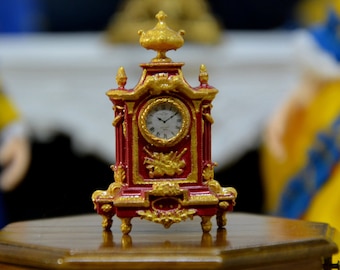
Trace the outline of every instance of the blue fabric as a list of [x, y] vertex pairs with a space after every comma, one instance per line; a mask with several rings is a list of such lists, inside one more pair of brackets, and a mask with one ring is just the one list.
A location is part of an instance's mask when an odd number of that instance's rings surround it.
[[41, 3], [39, 2], [42, 0], [0, 0], [0, 32], [7, 33], [13, 33], [34, 32], [40, 30], [42, 21]]
[[317, 26], [310, 29], [310, 33], [320, 47], [322, 49], [326, 52], [330, 54], [335, 60], [340, 61], [340, 41], [338, 33], [338, 29], [340, 25], [340, 20], [335, 11], [331, 9], [328, 12], [327, 22], [323, 25]]
[[278, 209], [275, 214], [281, 216], [291, 218], [301, 218], [307, 209], [314, 196], [322, 187], [326, 183], [330, 176], [335, 165], [339, 162], [340, 156], [340, 115], [333, 124], [329, 132], [318, 133], [315, 143], [308, 153], [308, 160], [306, 166], [296, 175], [289, 181], [283, 191]]

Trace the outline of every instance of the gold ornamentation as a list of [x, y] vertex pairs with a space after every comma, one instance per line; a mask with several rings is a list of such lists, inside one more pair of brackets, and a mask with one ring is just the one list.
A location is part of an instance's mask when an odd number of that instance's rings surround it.
[[149, 191], [149, 194], [156, 196], [175, 196], [183, 194], [183, 190], [180, 188], [179, 184], [174, 182], [167, 181], [165, 182], [158, 182], [153, 184], [152, 189], [153, 190]]
[[219, 208], [224, 209], [222, 210], [227, 210], [230, 204], [226, 201], [221, 201], [219, 204]]
[[102, 226], [105, 230], [109, 230], [111, 228], [112, 224], [112, 220], [111, 216], [108, 216], [102, 215]]
[[117, 70], [116, 80], [119, 89], [124, 89], [125, 86], [127, 82], [127, 78], [124, 67], [120, 66], [122, 67], [119, 67], [118, 72]]
[[138, 195], [134, 196], [133, 195], [129, 196], [119, 197], [114, 201], [116, 207], [122, 206], [125, 207], [148, 207], [150, 203], [149, 202], [149, 201], [145, 199], [145, 198]]
[[112, 209], [112, 205], [110, 204], [103, 204], [101, 207], [101, 209], [103, 212], [107, 212], [106, 213], [111, 211]]
[[207, 164], [203, 171], [203, 178], [210, 189], [211, 190], [215, 193], [217, 194], [222, 192], [222, 188], [217, 180], [214, 180], [214, 167], [217, 166], [217, 163], [213, 163], [211, 164]]
[[[161, 80], [156, 80], [157, 76], [151, 75], [146, 72], [146, 67], [157, 71], [161, 68], [161, 63], [147, 63], [142, 65], [144, 68], [141, 76], [140, 81], [136, 86], [134, 91], [128, 91], [124, 89], [111, 89], [106, 92], [106, 94], [111, 100], [117, 99], [121, 99], [126, 100], [128, 106], [131, 100], [132, 106], [128, 107], [128, 113], [130, 114], [134, 112], [134, 102], [146, 94], [150, 94], [150, 89], [156, 92], [152, 92], [152, 94], [162, 92], [156, 89], [165, 81]], [[177, 69], [178, 75], [170, 76], [167, 83], [172, 85], [175, 90], [184, 94], [193, 101], [196, 105], [200, 105], [203, 99], [206, 101], [212, 101], [215, 97], [218, 92], [217, 89], [210, 86], [209, 88], [201, 88], [198, 90], [191, 88], [187, 83], [180, 68], [185, 64], [183, 63], [168, 63], [168, 65], [172, 65], [172, 69]], [[170, 91], [165, 85], [164, 83], [163, 87], [164, 92]], [[165, 78], [161, 76], [163, 79]]]
[[222, 200], [223, 199], [228, 199], [233, 198], [233, 205], [235, 205], [235, 199], [236, 199], [238, 194], [235, 188], [231, 187], [222, 187], [222, 190], [220, 194], [218, 194], [220, 199]]
[[[108, 200], [112, 200], [113, 197], [119, 192], [122, 187], [124, 182], [125, 182], [125, 171], [122, 165], [114, 166], [116, 165], [111, 165], [110, 167], [114, 172], [114, 179], [115, 181], [110, 184], [107, 190], [97, 190], [93, 192], [91, 197], [94, 205], [95, 210], [97, 206], [96, 204], [96, 200], [101, 199]], [[111, 207], [110, 209], [108, 208], [109, 204], [105, 204], [101, 206], [101, 209], [105, 212], [109, 212], [113, 208]]]
[[123, 183], [125, 182], [126, 176], [125, 170], [123, 166], [121, 165], [115, 166], [117, 165], [112, 165], [109, 167], [113, 170], [114, 174], [114, 179], [116, 183], [124, 184]]
[[158, 20], [158, 22], [154, 28], [146, 32], [139, 30], [138, 33], [140, 36], [140, 45], [147, 49], [151, 49], [157, 52], [157, 56], [151, 60], [154, 62], [171, 62], [171, 59], [166, 56], [166, 52], [170, 50], [176, 50], [184, 45], [184, 41], [182, 37], [186, 31], [180, 29], [177, 33], [168, 27], [164, 20], [167, 16], [163, 11], [159, 11], [155, 16]]
[[174, 92], [178, 92], [178, 88], [181, 84], [181, 77], [178, 75], [174, 75], [170, 77], [168, 73], [159, 73], [149, 77], [146, 79], [145, 84], [148, 84], [150, 88], [149, 91], [151, 95], [158, 95], [162, 93], [162, 92], [167, 93]]
[[214, 177], [214, 167], [218, 164], [214, 163], [211, 163], [213, 164], [207, 164], [203, 171], [203, 179], [208, 182], [208, 181], [213, 179]]
[[190, 200], [186, 201], [183, 201], [182, 204], [187, 206], [188, 205], [205, 205], [218, 204], [219, 201], [217, 197], [211, 194], [203, 194], [199, 195], [196, 195], [190, 196]]
[[212, 179], [214, 178], [214, 168], [217, 164], [215, 163], [211, 163], [213, 164], [208, 164], [204, 169], [203, 173], [203, 177], [210, 190], [216, 194], [220, 202], [219, 204], [219, 208], [223, 216], [223, 212], [227, 211], [227, 210], [230, 205], [230, 201], [234, 207], [235, 203], [236, 205], [237, 192], [235, 188], [231, 187], [221, 187], [220, 183], [216, 180]]
[[208, 81], [209, 77], [206, 66], [203, 64], [201, 64], [200, 68], [199, 77], [199, 81], [201, 85], [201, 86], [205, 86], [208, 85]]
[[[190, 114], [187, 108], [184, 103], [177, 99], [178, 98], [169, 97], [167, 98], [158, 98], [150, 99], [141, 109], [141, 114], [138, 121], [139, 128], [142, 135], [149, 143], [158, 146], [164, 146], [169, 147], [173, 146], [180, 141], [185, 137], [189, 130]], [[151, 114], [153, 109], [158, 106], [166, 105], [168, 104], [175, 107], [180, 113], [182, 117], [182, 121], [181, 126], [178, 132], [172, 137], [167, 139], [158, 137], [151, 133], [147, 127], [147, 117]]]
[[[212, 104], [206, 104], [208, 105], [203, 105], [202, 107], [203, 111], [202, 114], [205, 120], [207, 121], [211, 124], [215, 123], [214, 122], [213, 118], [210, 113], [211, 107], [212, 109]], [[205, 112], [208, 110], [209, 110], [209, 112]]]
[[165, 228], [169, 228], [172, 224], [177, 223], [178, 223], [187, 219], [188, 218], [193, 219], [193, 217], [196, 213], [196, 209], [177, 209], [173, 211], [145, 210], [140, 210], [136, 212], [142, 217], [140, 218], [145, 219], [153, 222], [162, 224]]
[[150, 156], [144, 158], [144, 164], [147, 164], [146, 167], [149, 171], [149, 176], [152, 178], [158, 177], [162, 177], [165, 175], [170, 176], [179, 175], [183, 173], [183, 169], [186, 164], [184, 159], [181, 159], [184, 154], [187, 150], [187, 148], [184, 148], [181, 153], [176, 152], [172, 151], [168, 153], [154, 152], [152, 153], [144, 147], [145, 152]]
[[132, 228], [131, 219], [133, 218], [121, 218], [122, 223], [121, 224], [121, 230], [123, 234], [129, 234]]
[[124, 107], [116, 105], [113, 108], [113, 110], [117, 112], [115, 117], [112, 123], [112, 125], [116, 127], [117, 126], [123, 122], [124, 118]]
[[226, 211], [221, 211], [221, 213], [216, 215], [216, 220], [218, 228], [220, 229], [226, 226], [227, 222]]
[[211, 217], [212, 216], [202, 216], [201, 219], [202, 220], [201, 223], [201, 227], [203, 232], [210, 232], [211, 228], [212, 228]]

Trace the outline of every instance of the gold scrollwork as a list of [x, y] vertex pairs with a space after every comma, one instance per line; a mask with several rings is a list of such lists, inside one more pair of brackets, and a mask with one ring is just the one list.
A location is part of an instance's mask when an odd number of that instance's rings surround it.
[[181, 86], [182, 84], [182, 79], [180, 75], [172, 75], [170, 78], [168, 73], [158, 73], [154, 75], [146, 78], [145, 84], [148, 85], [150, 94], [153, 95], [158, 95], [162, 93], [162, 92], [167, 93], [174, 92], [178, 92], [177, 88]]
[[113, 170], [114, 174], [114, 179], [116, 183], [121, 183], [121, 184], [125, 182], [126, 176], [125, 170], [123, 166], [123, 165], [119, 164], [121, 165], [116, 166], [118, 165], [112, 165], [109, 167]]
[[114, 105], [113, 108], [113, 110], [117, 112], [117, 113], [112, 123], [112, 125], [116, 127], [117, 126], [123, 122], [124, 118], [124, 107], [122, 106]]
[[149, 193], [150, 195], [161, 196], [174, 196], [183, 194], [183, 190], [180, 188], [179, 184], [174, 182], [167, 181], [165, 182], [158, 182], [153, 184], [152, 189]]
[[210, 113], [211, 112], [207, 112], [206, 113], [207, 109], [211, 109], [212, 108], [212, 104], [205, 104], [207, 105], [203, 105], [203, 110], [202, 114], [205, 120], [209, 122], [211, 124], [215, 123], [214, 122], [214, 120]]
[[177, 223], [178, 223], [187, 219], [188, 218], [193, 219], [193, 217], [196, 213], [195, 209], [177, 209], [174, 211], [160, 211], [152, 210], [154, 211], [148, 210], [141, 210], [137, 211], [137, 215], [138, 213], [142, 219], [145, 219], [153, 222], [162, 224], [165, 228], [169, 228], [172, 224]]
[[221, 209], [228, 208], [229, 204], [229, 202], [224, 202], [224, 200], [231, 200], [233, 205], [235, 205], [236, 204], [237, 192], [235, 188], [231, 187], [221, 187], [220, 183], [216, 180], [214, 180], [214, 167], [218, 164], [214, 163], [211, 163], [213, 164], [207, 164], [203, 171], [203, 177], [207, 186], [209, 187], [209, 189], [217, 195], [220, 201], [222, 200], [219, 205]]
[[110, 184], [106, 192], [109, 196], [113, 196], [117, 194], [122, 187], [125, 181], [126, 177], [126, 175], [124, 167], [121, 165], [111, 165], [110, 167], [114, 172], [114, 182]]
[[110, 204], [104, 204], [101, 206], [101, 210], [106, 213], [110, 212], [112, 210], [113, 206]]
[[215, 168], [217, 164], [215, 163], [211, 163], [213, 164], [207, 164], [203, 171], [203, 179], [208, 182], [208, 181], [213, 179], [214, 177], [214, 166]]
[[[114, 172], [114, 182], [112, 182], [109, 186], [107, 190], [97, 190], [93, 192], [91, 197], [94, 204], [94, 206], [95, 210], [97, 206], [95, 202], [99, 197], [99, 199], [103, 199], [107, 198], [110, 199], [118, 193], [122, 187], [125, 181], [125, 170], [123, 166], [121, 165], [115, 166], [117, 165], [111, 165], [111, 168]], [[109, 209], [107, 207], [110, 205], [104, 205], [101, 207], [106, 207], [101, 209], [105, 212], [106, 212], [110, 211], [111, 209], [107, 210]]]

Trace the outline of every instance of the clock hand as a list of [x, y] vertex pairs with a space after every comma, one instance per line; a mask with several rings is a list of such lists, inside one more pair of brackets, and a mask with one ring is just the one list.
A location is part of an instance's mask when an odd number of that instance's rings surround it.
[[172, 118], [179, 113], [177, 112], [175, 113], [165, 120], [164, 123], [171, 119]]
[[157, 118], [158, 120], [164, 122], [162, 123], [166, 123], [167, 120], [164, 121], [164, 120], [158, 117]]

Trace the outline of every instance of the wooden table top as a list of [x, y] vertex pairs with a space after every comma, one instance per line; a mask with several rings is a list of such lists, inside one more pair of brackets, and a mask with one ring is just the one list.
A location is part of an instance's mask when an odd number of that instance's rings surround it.
[[233, 213], [227, 215], [228, 223], [225, 229], [217, 229], [216, 222], [212, 219], [213, 226], [210, 233], [202, 233], [199, 217], [170, 226], [167, 230], [161, 225], [137, 218], [132, 219], [132, 232], [128, 235], [122, 235], [120, 228], [120, 220], [115, 216], [111, 232], [102, 232], [101, 217], [95, 214], [53, 218], [12, 223], [5, 227], [0, 233], [0, 265], [6, 266], [10, 269], [38, 269], [150, 269], [254, 269], [275, 269], [267, 266], [288, 263], [295, 265], [297, 261], [302, 261], [304, 265], [311, 263], [316, 267], [320, 267], [321, 258], [328, 258], [337, 252], [337, 246], [335, 241], [336, 231], [328, 225], [323, 223], [316, 223], [243, 213]]

